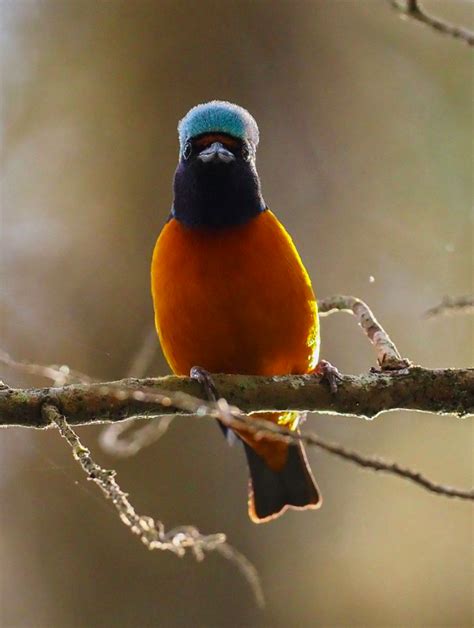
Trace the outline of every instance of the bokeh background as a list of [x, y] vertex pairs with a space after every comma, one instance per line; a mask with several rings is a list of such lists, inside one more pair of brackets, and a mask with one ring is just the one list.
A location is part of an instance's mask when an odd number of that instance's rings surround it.
[[[366, 299], [406, 356], [428, 367], [473, 364], [473, 325], [467, 316], [424, 321], [421, 314], [444, 296], [471, 292], [473, 279], [472, 168], [472, 53], [466, 45], [399, 17], [385, 1], [198, 1], [1, 0], [1, 112], [2, 134], [0, 346], [17, 359], [64, 364], [106, 381], [126, 375], [153, 322], [148, 276], [151, 250], [171, 204], [171, 181], [177, 157], [176, 121], [194, 104], [217, 97], [247, 106], [259, 122], [261, 134], [258, 162], [265, 199], [291, 232], [320, 296], [346, 292]], [[230, 541], [253, 561], [261, 576], [268, 602], [265, 611], [257, 610], [250, 590], [233, 565], [213, 554], [200, 564], [163, 553], [149, 553], [120, 523], [111, 507], [85, 478], [59, 434], [10, 429], [0, 432], [0, 624], [5, 627], [288, 626], [472, 626], [472, 513], [469, 504], [437, 497], [398, 479], [365, 472], [313, 449], [308, 453], [326, 500], [322, 511], [288, 514], [272, 524], [256, 527], [246, 515], [246, 470], [242, 451], [228, 448], [215, 424], [180, 418], [160, 441], [130, 459], [118, 460], [100, 449], [98, 428], [80, 428], [80, 435], [103, 465], [114, 468], [138, 511], [160, 517], [168, 527], [191, 522], [205, 532], [226, 531]], [[459, 486], [472, 483], [472, 429], [468, 421], [399, 411], [370, 422], [344, 417], [310, 416], [308, 426], [327, 438], [419, 468], [435, 479]], [[345, 372], [364, 372], [375, 362], [372, 349], [350, 316], [338, 315], [322, 320], [322, 354]], [[425, 1], [426, 9], [472, 28], [474, 7], [469, 1]], [[2, 366], [0, 374], [10, 385], [47, 385], [46, 380], [24, 376]], [[147, 373], [162, 375], [169, 371], [159, 349]]]

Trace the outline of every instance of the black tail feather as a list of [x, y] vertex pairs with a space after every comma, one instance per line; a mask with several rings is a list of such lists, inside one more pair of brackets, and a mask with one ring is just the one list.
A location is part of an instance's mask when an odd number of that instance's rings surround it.
[[248, 444], [243, 442], [250, 472], [249, 503], [249, 515], [254, 522], [260, 523], [277, 517], [288, 508], [302, 509], [309, 508], [318, 508], [321, 504], [321, 497], [308, 465], [302, 443], [289, 444], [287, 460], [284, 467], [278, 471], [273, 471], [265, 462]]

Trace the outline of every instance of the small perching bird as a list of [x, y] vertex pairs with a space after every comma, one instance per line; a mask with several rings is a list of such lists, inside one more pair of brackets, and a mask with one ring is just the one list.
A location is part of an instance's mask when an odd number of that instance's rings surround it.
[[[244, 109], [228, 102], [213, 101], [193, 107], [179, 123], [179, 160], [174, 179], [174, 199], [170, 217], [158, 238], [154, 251], [151, 273], [156, 326], [165, 356], [174, 374], [187, 375], [195, 365], [212, 372], [270, 375], [324, 373], [318, 365], [319, 333], [317, 306], [310, 279], [290, 236], [264, 202], [255, 162], [259, 133], [255, 119]], [[250, 471], [249, 514], [254, 522], [267, 521], [280, 515], [288, 508], [303, 509], [320, 507], [321, 497], [311, 472], [301, 443], [290, 444], [264, 439], [255, 440], [251, 433], [243, 429], [238, 431], [238, 437], [244, 444]], [[297, 429], [299, 418], [296, 413], [258, 413], [257, 417]]]

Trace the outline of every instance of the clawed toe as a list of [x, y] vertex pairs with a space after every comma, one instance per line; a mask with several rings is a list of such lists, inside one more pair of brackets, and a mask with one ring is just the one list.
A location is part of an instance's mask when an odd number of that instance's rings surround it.
[[201, 367], [197, 366], [193, 366], [190, 371], [190, 377], [195, 380], [199, 382], [202, 386], [206, 394], [208, 401], [216, 402], [218, 398], [218, 394], [213, 380], [211, 374], [206, 370]]
[[342, 377], [337, 368], [332, 365], [332, 364], [325, 360], [321, 360], [315, 368], [313, 369], [312, 374], [320, 376], [322, 380], [326, 381], [329, 385], [330, 390], [332, 394], [336, 394], [338, 386], [338, 382], [342, 381]]

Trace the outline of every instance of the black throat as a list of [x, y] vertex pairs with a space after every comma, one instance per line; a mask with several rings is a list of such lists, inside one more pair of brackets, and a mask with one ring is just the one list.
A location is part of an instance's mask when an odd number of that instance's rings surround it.
[[196, 159], [186, 161], [180, 160], [174, 177], [174, 201], [171, 215], [187, 226], [194, 227], [224, 228], [243, 224], [264, 211], [266, 207], [262, 197], [259, 178], [253, 163], [240, 159], [230, 163], [203, 163]]

